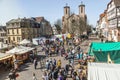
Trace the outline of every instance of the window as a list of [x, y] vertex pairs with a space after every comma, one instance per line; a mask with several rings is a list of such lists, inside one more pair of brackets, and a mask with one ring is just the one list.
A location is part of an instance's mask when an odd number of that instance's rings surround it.
[[12, 23], [12, 26], [14, 26], [14, 23]]
[[13, 37], [13, 41], [15, 41], [15, 37]]
[[67, 13], [67, 8], [66, 10], [66, 15]]
[[19, 34], [19, 29], [17, 29], [17, 34]]
[[14, 29], [12, 29], [12, 34], [14, 34]]
[[8, 35], [9, 33], [9, 28], [7, 31]]
[[83, 7], [81, 7], [81, 13], [83, 13]]
[[16, 27], [19, 27], [19, 23], [16, 23]]
[[8, 37], [8, 40], [10, 44], [10, 37]]
[[20, 40], [20, 37], [17, 37], [17, 42], [21, 41]]

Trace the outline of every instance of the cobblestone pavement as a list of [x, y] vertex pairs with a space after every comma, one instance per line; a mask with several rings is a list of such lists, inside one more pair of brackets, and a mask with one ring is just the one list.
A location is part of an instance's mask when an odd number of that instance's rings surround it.
[[[17, 80], [32, 80], [32, 74], [35, 73], [38, 80], [42, 80], [42, 77], [41, 79], [43, 72], [44, 69], [40, 69], [40, 64], [38, 64], [37, 68], [35, 71], [33, 64], [34, 63], [27, 63], [21, 66], [21, 71], [17, 73], [19, 73], [19, 78], [18, 76]], [[94, 41], [96, 42], [100, 41], [97, 39], [98, 40], [92, 39], [84, 41], [81, 45], [81, 47], [83, 50], [84, 51], [88, 51], [89, 44]], [[4, 72], [0, 73], [0, 80], [8, 80], [7, 77], [9, 72]], [[63, 66], [65, 66], [66, 62], [67, 64], [68, 62], [66, 59], [65, 61], [63, 57], [57, 56], [58, 57], [52, 57], [53, 60], [55, 58], [56, 60], [61, 59], [62, 65]], [[43, 55], [44, 53], [39, 52], [38, 55]], [[73, 79], [69, 79], [67, 80], [71, 80]], [[41, 49], [39, 48], [38, 48], [39, 50]]]
[[89, 40], [85, 40], [84, 43], [83, 41], [81, 45], [80, 43], [80, 45], [83, 50], [84, 51], [88, 51], [89, 49], [89, 45], [90, 47], [91, 42], [100, 42], [100, 39], [99, 39], [94, 36], [92, 38], [91, 36]]

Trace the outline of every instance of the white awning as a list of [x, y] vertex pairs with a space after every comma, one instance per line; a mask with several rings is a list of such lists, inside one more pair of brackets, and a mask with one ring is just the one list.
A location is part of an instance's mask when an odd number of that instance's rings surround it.
[[30, 44], [32, 42], [26, 39], [25, 39], [18, 44]]
[[120, 73], [120, 64], [115, 64], [101, 63], [88, 63], [88, 80], [120, 80], [120, 75], [119, 77]]
[[0, 61], [7, 59], [11, 57], [12, 57], [12, 55], [3, 53], [0, 53]]
[[6, 53], [11, 54], [23, 54], [30, 51], [34, 49], [35, 48], [21, 46], [18, 46], [14, 48], [6, 52]]

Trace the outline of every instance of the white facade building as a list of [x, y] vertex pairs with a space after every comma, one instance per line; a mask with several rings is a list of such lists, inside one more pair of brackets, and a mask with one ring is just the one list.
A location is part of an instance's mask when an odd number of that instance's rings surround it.
[[102, 31], [102, 35], [106, 38], [108, 38], [108, 27], [107, 23], [105, 19], [105, 15], [102, 19], [101, 26], [100, 24], [100, 28]]
[[[112, 1], [109, 3], [108, 2], [107, 9], [107, 17], [109, 25], [109, 39], [116, 42], [118, 41], [118, 27], [120, 27], [120, 11], [116, 6], [114, 2], [114, 0], [110, 0]], [[110, 39], [110, 37], [111, 37], [111, 38]]]

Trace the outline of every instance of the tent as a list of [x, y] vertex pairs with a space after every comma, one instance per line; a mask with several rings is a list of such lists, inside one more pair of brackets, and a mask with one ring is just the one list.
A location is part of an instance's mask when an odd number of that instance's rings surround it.
[[25, 48], [22, 47], [22, 46], [18, 46], [14, 48], [6, 52], [6, 53], [10, 53], [13, 54], [21, 51], [25, 49]]
[[6, 52], [6, 53], [11, 54], [23, 54], [30, 51], [34, 49], [35, 48], [21, 46], [18, 46], [14, 48]]
[[32, 39], [32, 43], [35, 45], [37, 45], [45, 43], [46, 40], [48, 40], [44, 37], [37, 37], [39, 38], [34, 38]]
[[23, 47], [23, 46], [21, 47], [25, 48], [16, 54], [23, 54], [32, 50], [36, 48], [27, 47]]
[[92, 44], [91, 42], [90, 48], [88, 53], [90, 56], [94, 56], [96, 61], [99, 62], [107, 62], [108, 60], [108, 55], [111, 60], [112, 61], [115, 63], [120, 63], [120, 42], [116, 42], [106, 43], [97, 42], [93, 42]]
[[0, 53], [0, 61], [7, 59], [12, 57], [12, 55], [3, 53]]
[[119, 77], [120, 71], [120, 64], [115, 64], [101, 63], [88, 63], [88, 80], [120, 80], [120, 75]]
[[19, 43], [20, 44], [24, 44], [22, 45], [26, 44], [30, 44], [31, 42], [29, 40], [25, 39], [24, 40]]

